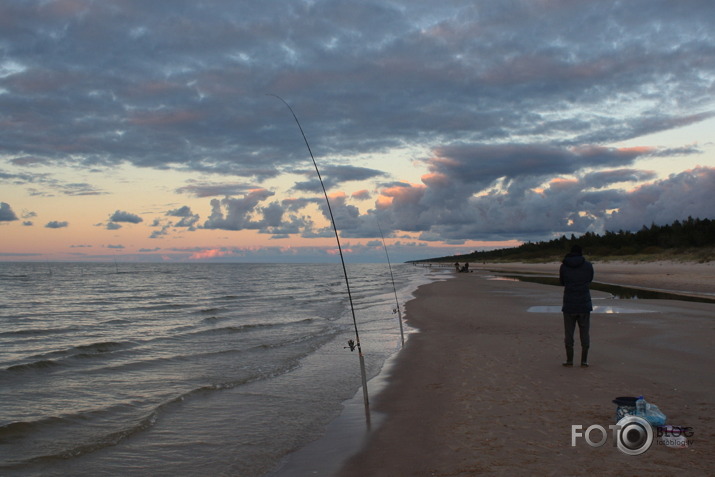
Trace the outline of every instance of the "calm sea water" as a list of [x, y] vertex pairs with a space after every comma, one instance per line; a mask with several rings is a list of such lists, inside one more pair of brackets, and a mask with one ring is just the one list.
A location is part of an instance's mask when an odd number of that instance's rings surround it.
[[[326, 425], [340, 413], [342, 402], [354, 395], [361, 385], [358, 356], [344, 348], [354, 332], [341, 265], [157, 264], [44, 264], [0, 263], [0, 475], [211, 475], [256, 476], [271, 471], [282, 457], [322, 435]], [[347, 266], [368, 376], [376, 376], [385, 360], [401, 346], [391, 277], [385, 264]], [[402, 264], [393, 267], [401, 307], [418, 285], [435, 278], [425, 270]]]

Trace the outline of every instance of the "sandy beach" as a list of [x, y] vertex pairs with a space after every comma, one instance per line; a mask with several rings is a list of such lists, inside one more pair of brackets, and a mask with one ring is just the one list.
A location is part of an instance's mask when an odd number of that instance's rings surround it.
[[[618, 313], [592, 313], [590, 367], [563, 368], [563, 326], [561, 312], [530, 312], [529, 308], [561, 306], [561, 287], [494, 278], [496, 268], [554, 274], [559, 264], [533, 265], [472, 265], [473, 273], [455, 274], [453, 278], [421, 287], [406, 307], [407, 323], [421, 331], [412, 335], [387, 376], [388, 387], [371, 401], [374, 410], [385, 415], [382, 424], [372, 431], [365, 446], [345, 463], [338, 475], [342, 477], [363, 476], [586, 475], [646, 475], [685, 472], [689, 475], [714, 475], [715, 469], [715, 382], [712, 371], [715, 367], [715, 304], [667, 300], [618, 300], [603, 292], [593, 291], [594, 304]], [[692, 427], [691, 445], [683, 450], [655, 444], [641, 456], [628, 456], [616, 448], [611, 434], [603, 447], [591, 447], [580, 437], [572, 447], [572, 425], [607, 427], [616, 423], [614, 397], [643, 395], [667, 414], [668, 424]], [[709, 294], [715, 292], [715, 268], [710, 264], [595, 264], [598, 282]]]

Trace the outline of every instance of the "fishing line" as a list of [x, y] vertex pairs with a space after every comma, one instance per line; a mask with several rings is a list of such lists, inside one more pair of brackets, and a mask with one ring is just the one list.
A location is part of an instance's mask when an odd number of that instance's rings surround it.
[[291, 113], [300, 131], [305, 143], [314, 166], [324, 194], [336, 240], [345, 280], [355, 334], [355, 342], [349, 341], [348, 345], [351, 350], [357, 349], [360, 363], [365, 411], [368, 428], [370, 427], [370, 421], [369, 402], [364, 357], [362, 353], [357, 323], [353, 303], [347, 271], [337, 228], [327, 192], [318, 167], [307, 138], [299, 121], [291, 106], [280, 96], [273, 94], [266, 95], [275, 97], [285, 104]]
[[379, 221], [376, 220], [377, 225], [381, 236], [384, 249], [386, 256], [391, 278], [394, 293], [395, 297], [396, 307], [393, 312], [398, 314], [398, 318], [399, 322], [401, 339], [402, 345], [404, 348], [404, 336], [402, 318], [398, 297], [395, 284], [394, 277], [389, 256], [387, 247], [385, 241], [384, 235], [381, 228]]

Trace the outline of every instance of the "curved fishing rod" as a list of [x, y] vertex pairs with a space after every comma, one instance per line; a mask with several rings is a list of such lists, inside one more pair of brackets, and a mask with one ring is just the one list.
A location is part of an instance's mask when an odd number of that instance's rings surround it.
[[384, 249], [386, 256], [391, 278], [396, 304], [396, 309], [394, 310], [398, 315], [400, 329], [401, 340], [403, 348], [405, 343], [404, 336], [402, 318], [398, 297], [395, 284], [394, 277], [387, 248], [385, 241], [384, 235], [381, 228], [380, 224], [378, 220], [376, 220], [377, 225], [381, 236]]
[[362, 353], [358, 329], [346, 266], [333, 213], [325, 186], [318, 167], [307, 138], [299, 121], [291, 106], [281, 97], [275, 94], [268, 93], [267, 95], [275, 97], [285, 104], [291, 113], [300, 131], [305, 143], [314, 166], [324, 194], [326, 202], [337, 244], [347, 290], [355, 335], [355, 344], [351, 340], [347, 343], [352, 352], [357, 347], [360, 362], [364, 402], [367, 424], [370, 428], [370, 421], [369, 402], [364, 357]]

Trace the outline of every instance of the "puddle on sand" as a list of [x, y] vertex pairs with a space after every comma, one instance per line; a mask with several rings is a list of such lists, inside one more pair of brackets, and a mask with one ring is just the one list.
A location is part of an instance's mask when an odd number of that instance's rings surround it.
[[[594, 306], [591, 313], [602, 314], [617, 314], [621, 313], [625, 314], [630, 313], [653, 313], [653, 310], [649, 310], [632, 308], [613, 306]], [[561, 313], [561, 306], [557, 306], [532, 306], [526, 311], [536, 313]]]

